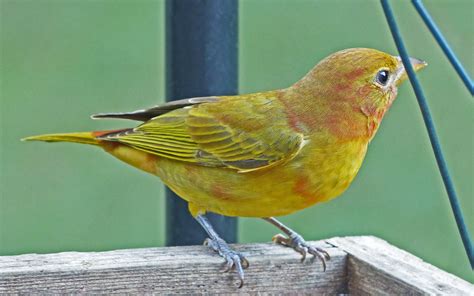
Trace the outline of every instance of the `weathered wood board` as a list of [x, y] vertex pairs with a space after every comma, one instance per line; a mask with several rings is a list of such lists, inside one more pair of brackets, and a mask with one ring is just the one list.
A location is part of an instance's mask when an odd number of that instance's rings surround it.
[[14, 256], [0, 256], [0, 294], [9, 293], [77, 293], [98, 294], [121, 293], [200, 294], [204, 293], [247, 294], [273, 293], [284, 294], [325, 294], [378, 295], [411, 294], [474, 295], [474, 286], [467, 282], [424, 262], [420, 259], [389, 244], [375, 237], [345, 237], [310, 243], [324, 248], [332, 256], [324, 273], [321, 264], [318, 260], [301, 262], [300, 255], [291, 249], [269, 243], [261, 244], [235, 245], [235, 249], [244, 253], [250, 262], [250, 267], [246, 270], [245, 286], [240, 289], [234, 272], [223, 273], [223, 259], [203, 246], [174, 247], [120, 250], [101, 252], [68, 252], [53, 254], [29, 254]]
[[0, 294], [7, 293], [155, 293], [245, 293], [272, 292], [281, 293], [289, 290], [296, 293], [325, 294], [336, 294], [345, 292], [345, 278], [346, 254], [336, 248], [321, 242], [315, 244], [323, 247], [328, 251], [332, 258], [325, 273], [319, 261], [300, 263], [301, 255], [291, 249], [269, 243], [265, 244], [237, 245], [236, 250], [243, 252], [250, 262], [250, 266], [245, 272], [245, 284], [241, 289], [237, 288], [239, 282], [234, 272], [223, 273], [223, 259], [203, 246], [172, 247], [122, 250], [103, 252], [69, 252], [43, 255], [33, 254], [0, 257]]
[[425, 262], [421, 259], [378, 238], [371, 236], [360, 236], [356, 237], [335, 237], [326, 241], [348, 253], [347, 267], [348, 275], [348, 290], [351, 294], [360, 295], [423, 295], [427, 294], [436, 295], [474, 295], [474, 285]]

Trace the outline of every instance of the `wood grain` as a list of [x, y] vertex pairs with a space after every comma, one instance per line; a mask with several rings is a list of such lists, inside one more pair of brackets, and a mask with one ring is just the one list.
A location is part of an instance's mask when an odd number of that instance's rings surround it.
[[171, 294], [249, 294], [253, 295], [262, 293], [281, 294], [333, 295], [337, 294], [366, 295], [419, 295], [424, 294], [459, 295], [474, 295], [474, 285], [439, 269], [404, 251], [399, 249], [376, 237], [364, 236], [362, 237], [337, 237], [321, 242], [309, 242], [325, 249], [332, 256], [324, 273], [320, 261], [300, 263], [300, 255], [291, 249], [269, 243], [263, 244], [234, 245], [235, 249], [244, 253], [250, 262], [250, 267], [246, 271], [245, 285], [242, 289], [237, 289], [238, 281], [234, 272], [223, 273], [223, 259], [203, 246], [173, 247], [121, 250], [83, 253], [79, 252], [69, 252], [53, 254], [29, 254], [14, 256], [0, 256], [0, 294], [9, 293], [80, 293], [95, 294], [124, 293], [139, 294], [148, 293]]
[[346, 253], [323, 242], [314, 242], [313, 244], [324, 248], [331, 256], [326, 272], [322, 271], [321, 263], [317, 261], [301, 263], [299, 254], [291, 249], [269, 243], [263, 244], [235, 245], [235, 249], [244, 253], [250, 262], [250, 266], [246, 271], [245, 285], [242, 289], [237, 288], [238, 281], [234, 272], [223, 273], [223, 259], [203, 246], [174, 247], [120, 250], [101, 252], [68, 252], [53, 254], [31, 254], [0, 257], [0, 294], [7, 293], [160, 293], [169, 294], [178, 293], [182, 294], [199, 293], [239, 293], [256, 294], [260, 292], [280, 293], [333, 294], [346, 293]]
[[421, 259], [407, 252], [397, 248], [378, 238], [371, 236], [361, 236], [357, 237], [335, 237], [326, 241], [349, 254], [347, 262], [348, 280], [348, 291], [354, 295], [449, 295], [474, 295], [474, 285], [425, 262]]

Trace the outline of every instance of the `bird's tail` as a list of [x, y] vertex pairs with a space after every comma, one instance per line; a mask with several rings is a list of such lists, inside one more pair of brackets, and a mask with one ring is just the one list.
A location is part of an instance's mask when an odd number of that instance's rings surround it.
[[110, 133], [117, 132], [116, 130], [111, 130], [107, 131], [99, 131], [87, 132], [69, 133], [47, 134], [27, 137], [22, 139], [22, 141], [35, 141], [56, 142], [69, 142], [85, 144], [94, 145], [100, 145], [101, 141], [98, 137], [105, 135]]
[[147, 172], [155, 175], [157, 172], [157, 168], [154, 161], [156, 157], [145, 152], [133, 148], [115, 141], [111, 141], [104, 137], [109, 134], [120, 133], [126, 130], [131, 130], [129, 129], [122, 129], [120, 130], [96, 131], [89, 132], [67, 133], [49, 134], [27, 137], [21, 140], [24, 141], [34, 141], [57, 142], [69, 142], [99, 146], [109, 153], [121, 160], [135, 167]]

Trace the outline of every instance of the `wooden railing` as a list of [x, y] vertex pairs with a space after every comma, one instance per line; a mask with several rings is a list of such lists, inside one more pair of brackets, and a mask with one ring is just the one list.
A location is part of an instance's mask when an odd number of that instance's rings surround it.
[[376, 237], [363, 236], [361, 237], [339, 237], [311, 243], [324, 248], [331, 256], [324, 273], [319, 262], [300, 262], [300, 255], [290, 249], [269, 243], [257, 244], [234, 245], [235, 249], [247, 255], [250, 265], [245, 274], [245, 284], [241, 289], [237, 288], [238, 283], [234, 272], [222, 273], [223, 260], [203, 246], [172, 247], [120, 250], [101, 252], [68, 252], [52, 254], [29, 254], [14, 256], [0, 256], [0, 294], [9, 293], [133, 293], [162, 293], [166, 294], [179, 293], [238, 293], [255, 294], [260, 292], [322, 294], [423, 294], [474, 295], [474, 285], [439, 269], [404, 251], [399, 249]]

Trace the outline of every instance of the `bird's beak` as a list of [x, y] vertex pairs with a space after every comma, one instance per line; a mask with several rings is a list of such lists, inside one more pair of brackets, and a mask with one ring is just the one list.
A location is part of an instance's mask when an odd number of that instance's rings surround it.
[[[396, 81], [397, 79], [397, 85], [399, 84], [407, 78], [407, 76], [405, 68], [401, 59], [402, 58], [398, 56], [396, 57], [395, 57], [399, 63], [399, 65], [397, 71], [397, 75]], [[428, 65], [425, 61], [415, 58], [410, 57], [410, 61], [412, 66], [415, 71], [416, 72], [420, 70]]]
[[[420, 59], [410, 57], [410, 61], [415, 71], [417, 71], [427, 66], [428, 65], [427, 62], [426, 62], [422, 60], [418, 60]], [[398, 57], [400, 60], [401, 62], [401, 59], [402, 58]]]

